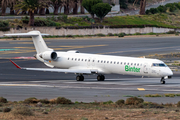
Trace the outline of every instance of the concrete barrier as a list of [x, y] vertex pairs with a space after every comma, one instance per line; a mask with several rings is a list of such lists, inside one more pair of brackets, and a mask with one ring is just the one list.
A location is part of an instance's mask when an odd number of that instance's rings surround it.
[[68, 29], [60, 28], [62, 29], [57, 29], [54, 27], [30, 27], [26, 28], [19, 29], [13, 28], [11, 28], [10, 31], [5, 31], [7, 32], [0, 31], [0, 36], [1, 38], [4, 34], [15, 33], [25, 33], [30, 31], [37, 30], [41, 32], [42, 33], [46, 33], [52, 35], [61, 35], [59, 36], [66, 35], [92, 35], [99, 34], [99, 33], [107, 35], [109, 33], [115, 34], [122, 33], [130, 34], [139, 33], [143, 33], [141, 34], [148, 33], [152, 33], [150, 32], [157, 33], [165, 33], [171, 31], [176, 31], [175, 29], [165, 28], [148, 27], [142, 28], [105, 28], [105, 27], [101, 29], [93, 28], [95, 29]]

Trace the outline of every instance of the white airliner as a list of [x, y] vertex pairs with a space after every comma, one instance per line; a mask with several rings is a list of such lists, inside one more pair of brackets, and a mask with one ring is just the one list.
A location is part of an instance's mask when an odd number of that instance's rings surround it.
[[48, 35], [46, 34], [42, 34], [38, 31], [32, 31], [27, 33], [5, 34], [7, 36], [31, 36], [33, 40], [34, 45], [37, 52], [35, 56], [38, 60], [42, 62], [46, 65], [52, 68], [22, 68], [12, 61], [11, 61], [17, 68], [22, 69], [29, 70], [42, 71], [59, 72], [70, 73], [74, 73], [77, 75], [76, 80], [79, 81], [84, 81], [84, 76], [82, 75], [87, 75], [96, 74], [97, 76], [97, 80], [100, 81], [104, 81], [105, 79], [105, 74], [118, 74], [129, 75], [142, 76], [157, 77], [161, 78], [160, 82], [165, 85], [165, 79], [172, 78], [170, 77], [174, 74], [171, 70], [164, 62], [157, 59], [138, 58], [130, 57], [115, 56], [105, 55], [92, 54], [80, 53], [76, 50], [71, 50], [66, 52], [60, 51], [55, 51], [52, 49], [48, 48], [41, 35]]

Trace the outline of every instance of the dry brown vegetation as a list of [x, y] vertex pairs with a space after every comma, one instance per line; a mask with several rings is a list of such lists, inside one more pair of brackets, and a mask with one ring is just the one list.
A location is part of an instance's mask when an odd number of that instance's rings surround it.
[[[136, 119], [140, 120], [149, 119], [155, 120], [170, 119], [168, 120], [180, 119], [180, 103], [174, 104], [169, 103], [165, 104], [160, 104], [148, 102], [144, 102], [143, 98], [139, 98], [135, 97], [129, 98], [125, 101], [121, 100], [119, 100], [115, 103], [111, 101], [103, 102], [81, 103], [77, 102], [73, 103], [69, 100], [65, 98], [61, 99], [63, 97], [59, 97], [58, 99], [49, 100], [45, 99], [41, 100], [35, 99], [37, 98], [29, 98], [23, 101], [15, 102], [1, 103], [0, 110], [0, 119], [7, 120], [103, 120], [107, 119], [112, 120], [117, 120]], [[59, 104], [60, 99], [63, 100], [63, 104]], [[4, 110], [8, 108], [13, 110], [5, 111]], [[44, 101], [46, 102], [40, 104], [40, 102], [38, 101]], [[31, 102], [26, 102], [29, 101]]]

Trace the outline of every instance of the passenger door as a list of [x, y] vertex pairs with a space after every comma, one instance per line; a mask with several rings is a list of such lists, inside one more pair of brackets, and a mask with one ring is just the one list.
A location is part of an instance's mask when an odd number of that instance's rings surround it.
[[148, 69], [149, 71], [148, 64], [146, 63], [144, 63], [143, 68], [143, 72], [147, 74], [148, 74]]

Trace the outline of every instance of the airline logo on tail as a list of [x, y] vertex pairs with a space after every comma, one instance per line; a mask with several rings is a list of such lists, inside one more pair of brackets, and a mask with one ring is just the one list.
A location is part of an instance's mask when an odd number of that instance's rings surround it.
[[131, 66], [126, 65], [125, 67], [125, 71], [130, 72], [140, 72], [140, 69], [142, 68], [129, 67]]

